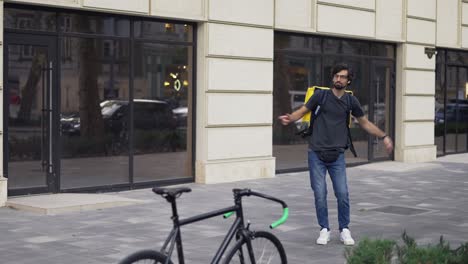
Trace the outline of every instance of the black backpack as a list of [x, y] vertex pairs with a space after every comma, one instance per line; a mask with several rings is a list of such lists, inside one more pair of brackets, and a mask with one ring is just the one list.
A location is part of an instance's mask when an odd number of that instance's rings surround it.
[[[322, 107], [325, 103], [327, 99], [328, 95], [328, 94], [327, 90], [319, 90], [318, 96], [320, 96], [318, 105], [313, 109], [310, 110], [314, 113], [313, 114], [308, 127], [298, 132], [297, 134], [302, 136], [304, 138], [312, 135], [313, 131], [313, 125], [315, 121], [322, 111], [321, 110]], [[348, 141], [348, 145], [350, 150], [354, 156], [354, 157], [358, 157], [355, 149], [353, 143], [350, 130], [351, 110], [352, 105], [351, 104], [351, 95], [348, 96], [346, 96], [346, 122], [349, 124], [345, 127], [347, 127]]]

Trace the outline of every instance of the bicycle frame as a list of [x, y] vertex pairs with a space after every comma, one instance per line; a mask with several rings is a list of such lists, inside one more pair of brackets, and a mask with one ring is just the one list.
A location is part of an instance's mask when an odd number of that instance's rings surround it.
[[[241, 203], [241, 197], [235, 199], [235, 205], [221, 209], [215, 210], [205, 213], [188, 218], [179, 220], [176, 205], [175, 199], [171, 202], [173, 214], [172, 218], [173, 222], [173, 227], [169, 235], [163, 245], [160, 251], [168, 256], [166, 263], [167, 264], [173, 252], [175, 244], [177, 246], [177, 250], [179, 262], [181, 264], [185, 263], [182, 244], [180, 227], [186, 225], [203, 220], [233, 212], [236, 212], [236, 218], [224, 238], [221, 244], [211, 262], [213, 264], [219, 263], [230, 242], [239, 229], [245, 228]], [[166, 250], [169, 245], [169, 249], [167, 252]]]
[[279, 203], [283, 206], [283, 216], [278, 220], [270, 225], [270, 228], [274, 228], [286, 221], [288, 214], [287, 204], [283, 201], [274, 197], [252, 191], [249, 189], [233, 189], [234, 195], [234, 206], [227, 207], [220, 209], [197, 215], [184, 219], [179, 219], [176, 203], [177, 196], [163, 196], [167, 201], [171, 203], [172, 211], [173, 228], [161, 248], [160, 252], [168, 256], [165, 264], [168, 264], [173, 252], [175, 244], [177, 247], [178, 258], [180, 264], [184, 264], [185, 263], [183, 251], [180, 227], [189, 224], [217, 216], [224, 215], [228, 218], [232, 213], [236, 212], [236, 217], [229, 229], [211, 262], [211, 264], [218, 264], [230, 243], [235, 235], [238, 234], [240, 239], [246, 239], [247, 241], [249, 258], [253, 258], [253, 254], [251, 248], [248, 226], [245, 227], [242, 204], [242, 196], [255, 196]]

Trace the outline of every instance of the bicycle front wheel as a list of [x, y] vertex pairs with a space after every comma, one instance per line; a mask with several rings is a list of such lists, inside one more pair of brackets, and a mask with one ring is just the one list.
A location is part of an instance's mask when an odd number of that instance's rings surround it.
[[[119, 264], [131, 264], [135, 263], [142, 264], [148, 263], [146, 264], [162, 264], [166, 263], [167, 258], [168, 257], [163, 254], [159, 252], [152, 250], [142, 250], [131, 254], [119, 262]], [[172, 261], [169, 260], [168, 264], [172, 264]]]
[[287, 264], [287, 259], [285, 251], [279, 239], [271, 233], [263, 231], [256, 231], [253, 235], [250, 241], [251, 247], [250, 249], [248, 245], [249, 243], [244, 239], [239, 240], [231, 250], [227, 254], [225, 264], [232, 264], [236, 263], [249, 264], [261, 264], [265, 263], [274, 264]]

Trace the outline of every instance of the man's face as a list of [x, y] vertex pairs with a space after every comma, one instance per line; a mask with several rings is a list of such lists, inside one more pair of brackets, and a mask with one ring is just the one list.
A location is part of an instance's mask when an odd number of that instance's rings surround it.
[[349, 82], [348, 77], [348, 71], [346, 70], [341, 70], [333, 76], [333, 84], [336, 89], [340, 90], [346, 88]]

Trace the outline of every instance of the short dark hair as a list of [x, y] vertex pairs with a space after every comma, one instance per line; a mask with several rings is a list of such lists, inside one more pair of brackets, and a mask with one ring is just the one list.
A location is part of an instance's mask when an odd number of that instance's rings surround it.
[[354, 76], [353, 70], [346, 64], [344, 63], [337, 63], [337, 64], [333, 66], [331, 72], [331, 76], [332, 78], [339, 72], [343, 70], [347, 70], [348, 72], [348, 81], [352, 82], [351, 81], [353, 80]]

